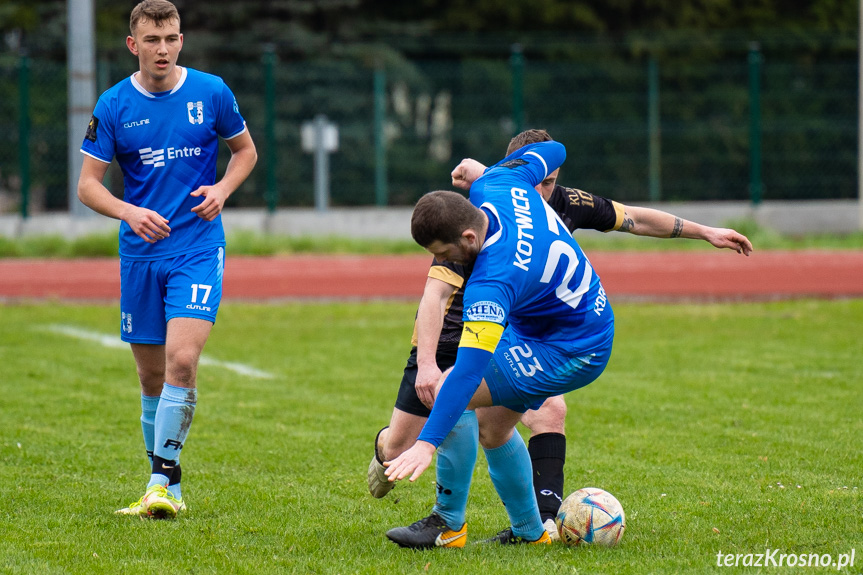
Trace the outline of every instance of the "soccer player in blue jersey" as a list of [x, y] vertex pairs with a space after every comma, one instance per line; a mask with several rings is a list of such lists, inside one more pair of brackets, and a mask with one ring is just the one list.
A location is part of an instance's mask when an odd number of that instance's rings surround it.
[[[231, 90], [217, 77], [176, 64], [184, 42], [177, 8], [167, 0], [145, 0], [132, 9], [127, 47], [138, 60], [139, 70], [105, 92], [97, 101], [81, 150], [84, 156], [78, 191], [79, 200], [98, 213], [120, 220], [121, 338], [131, 345], [141, 387], [141, 423], [146, 451], [151, 463], [151, 475], [143, 497], [116, 513], [171, 519], [186, 508], [181, 491], [180, 455], [192, 422], [197, 401], [196, 376], [198, 361], [214, 323], [222, 294], [225, 238], [220, 215], [226, 200], [251, 173], [257, 159], [256, 149]], [[124, 199], [115, 198], [102, 183], [108, 167], [115, 157], [124, 175]], [[222, 179], [216, 182], [217, 156], [220, 137], [227, 143], [232, 155]]]
[[551, 141], [524, 146], [488, 170], [471, 186], [470, 201], [455, 192], [431, 192], [418, 202], [412, 217], [412, 237], [440, 261], [475, 264], [464, 293], [464, 328], [455, 365], [447, 375], [416, 444], [386, 465], [389, 480], [418, 479], [438, 449], [438, 476], [454, 488], [440, 492], [433, 514], [409, 526], [390, 530], [387, 537], [404, 547], [463, 546], [466, 538], [465, 506], [479, 442], [484, 448], [492, 481], [505, 505], [511, 525], [493, 539], [502, 543], [549, 543], [531, 486], [532, 470], [527, 448], [514, 427], [525, 411], [539, 407], [546, 399], [585, 386], [598, 377], [609, 360], [614, 330], [613, 313], [598, 278], [577, 243], [557, 215], [533, 188], [561, 165], [566, 154], [561, 144]]
[[[368, 488], [373, 497], [383, 498], [395, 484], [387, 480], [383, 460], [395, 458], [415, 442], [430, 412], [441, 371], [453, 366], [462, 329], [462, 296], [471, 267], [447, 262], [434, 262], [430, 269], [417, 314], [410, 356], [406, 365], [389, 425], [377, 433], [375, 450], [368, 467]], [[707, 226], [654, 209], [626, 205], [584, 191], [556, 185], [558, 170], [554, 170], [535, 188], [557, 213], [570, 233], [580, 228], [601, 231], [617, 231], [652, 237], [701, 239], [718, 248], [731, 249], [747, 255], [753, 250], [748, 239], [734, 230]], [[534, 490], [544, 524], [554, 540], [557, 534], [552, 523], [563, 497], [566, 450], [565, 423], [567, 408], [562, 396], [547, 399], [539, 409], [526, 411], [521, 421], [530, 431], [528, 450], [532, 461]], [[452, 173], [454, 186], [466, 190], [487, 168], [473, 159], [464, 159]], [[507, 155], [527, 144], [551, 140], [546, 130], [525, 130], [512, 139], [507, 150]]]

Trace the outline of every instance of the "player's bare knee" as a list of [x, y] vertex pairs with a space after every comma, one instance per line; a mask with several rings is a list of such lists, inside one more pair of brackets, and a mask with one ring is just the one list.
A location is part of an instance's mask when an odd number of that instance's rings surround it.
[[544, 409], [546, 411], [544, 419], [550, 424], [563, 426], [564, 425], [567, 412], [567, 406], [562, 396], [556, 396], [546, 400], [540, 410], [541, 413]]
[[164, 369], [153, 369], [147, 366], [141, 365], [137, 365], [137, 373], [143, 394], [149, 396], [155, 396], [161, 394], [161, 389], [166, 377]]
[[187, 350], [181, 350], [171, 354], [168, 358], [168, 366], [167, 370], [169, 383], [183, 387], [193, 387], [195, 382], [198, 362], [198, 357], [197, 353]]
[[561, 396], [555, 396], [547, 399], [539, 409], [526, 412], [522, 419], [522, 423], [531, 430], [531, 435], [536, 435], [544, 433], [565, 433], [565, 423], [567, 408], [565, 401]]

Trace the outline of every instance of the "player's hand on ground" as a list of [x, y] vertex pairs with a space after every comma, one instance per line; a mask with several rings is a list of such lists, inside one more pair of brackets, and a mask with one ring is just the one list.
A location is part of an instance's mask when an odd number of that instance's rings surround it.
[[717, 228], [713, 228], [712, 233], [708, 236], [707, 241], [717, 248], [728, 248], [744, 255], [749, 256], [753, 249], [751, 242], [747, 237], [732, 229]]
[[432, 444], [424, 441], [417, 441], [414, 445], [393, 460], [384, 462], [384, 466], [388, 468], [385, 473], [390, 481], [395, 481], [407, 478], [413, 483], [429, 467], [436, 449]]
[[156, 212], [145, 208], [132, 206], [128, 213], [123, 219], [130, 227], [134, 233], [148, 243], [154, 243], [169, 236], [171, 229], [168, 224], [169, 221]]
[[204, 200], [197, 206], [190, 210], [206, 221], [212, 221], [221, 213], [228, 196], [220, 187], [214, 185], [212, 186], [202, 186], [190, 194], [192, 197], [204, 197]]
[[415, 389], [418, 397], [425, 406], [430, 409], [433, 407], [440, 380], [442, 373], [436, 365], [424, 367], [418, 367], [417, 375], [415, 383]]
[[452, 181], [452, 185], [457, 188], [464, 190], [468, 190], [473, 182], [483, 174], [486, 167], [478, 161], [468, 158], [462, 160], [458, 166], [451, 172]]

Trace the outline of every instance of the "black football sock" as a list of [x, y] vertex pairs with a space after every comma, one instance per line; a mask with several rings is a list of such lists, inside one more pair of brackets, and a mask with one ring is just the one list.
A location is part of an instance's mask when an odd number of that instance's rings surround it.
[[171, 481], [174, 471], [176, 468], [177, 462], [173, 460], [168, 460], [154, 454], [152, 468], [152, 472], [153, 476], [160, 475], [168, 480], [163, 483], [167, 486]]
[[182, 475], [181, 467], [179, 461], [174, 468], [172, 475], [170, 479], [168, 487], [168, 491], [177, 499], [182, 499], [181, 487], [180, 487]]
[[542, 521], [555, 517], [561, 503], [564, 485], [564, 467], [566, 451], [566, 439], [563, 434], [555, 433], [543, 433], [530, 438], [528, 448], [532, 464], [534, 489]]

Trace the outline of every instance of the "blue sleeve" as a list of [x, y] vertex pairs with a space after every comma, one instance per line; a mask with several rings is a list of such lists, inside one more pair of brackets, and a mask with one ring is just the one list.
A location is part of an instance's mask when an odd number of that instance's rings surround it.
[[[540, 163], [532, 162], [528, 166], [537, 168], [533, 174], [537, 177], [536, 182], [532, 185], [537, 185], [550, 174], [561, 166], [566, 157], [566, 151], [564, 146], [558, 142], [554, 141], [547, 141], [538, 143], [521, 148], [523, 152], [522, 157], [529, 161], [532, 157], [541, 159]], [[542, 170], [540, 170], [540, 164], [542, 165]]]
[[86, 154], [108, 163], [113, 160], [115, 153], [115, 137], [114, 133], [115, 123], [114, 114], [105, 97], [100, 97], [93, 112], [88, 129], [80, 150]]
[[240, 113], [238, 104], [234, 95], [228, 86], [223, 81], [222, 86], [222, 90], [219, 96], [218, 114], [216, 127], [216, 131], [219, 136], [224, 139], [230, 139], [238, 135], [244, 131], [245, 127], [245, 121]]
[[483, 374], [492, 356], [490, 352], [475, 348], [460, 347], [454, 367], [444, 382], [437, 396], [431, 413], [418, 438], [438, 447], [453, 428], [481, 383]]
[[532, 186], [536, 186], [555, 170], [561, 166], [565, 159], [566, 155], [565, 147], [560, 143], [555, 141], [547, 141], [527, 145], [517, 150], [493, 166], [485, 170], [484, 175], [490, 171], [502, 168], [517, 171]]

